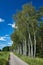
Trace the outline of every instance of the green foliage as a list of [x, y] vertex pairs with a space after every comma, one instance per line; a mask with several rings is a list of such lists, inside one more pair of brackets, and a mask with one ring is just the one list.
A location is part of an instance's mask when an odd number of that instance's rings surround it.
[[3, 48], [2, 51], [9, 51], [10, 50], [10, 46], [7, 46]]
[[1, 52], [1, 48], [0, 50]]

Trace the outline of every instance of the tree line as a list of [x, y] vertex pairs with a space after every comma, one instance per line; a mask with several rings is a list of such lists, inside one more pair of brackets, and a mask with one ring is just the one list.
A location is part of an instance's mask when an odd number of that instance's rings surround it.
[[26, 55], [30, 57], [33, 57], [38, 56], [43, 57], [43, 7], [40, 7], [38, 10], [30, 3], [28, 4], [23, 5], [21, 10], [14, 15], [13, 14], [13, 18], [15, 22], [15, 26], [14, 31], [11, 36], [12, 41], [13, 41], [12, 47], [11, 47], [14, 51], [15, 49], [15, 53], [16, 52], [19, 54]]

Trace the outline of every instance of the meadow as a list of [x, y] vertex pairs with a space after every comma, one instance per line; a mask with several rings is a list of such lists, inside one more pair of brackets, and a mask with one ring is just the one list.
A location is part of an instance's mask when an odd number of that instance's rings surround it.
[[9, 56], [9, 52], [0, 52], [0, 65], [8, 65]]

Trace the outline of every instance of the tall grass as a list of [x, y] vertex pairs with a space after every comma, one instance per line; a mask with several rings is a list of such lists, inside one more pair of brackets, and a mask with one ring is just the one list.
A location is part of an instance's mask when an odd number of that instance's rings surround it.
[[9, 52], [0, 52], [0, 65], [7, 65], [9, 56]]

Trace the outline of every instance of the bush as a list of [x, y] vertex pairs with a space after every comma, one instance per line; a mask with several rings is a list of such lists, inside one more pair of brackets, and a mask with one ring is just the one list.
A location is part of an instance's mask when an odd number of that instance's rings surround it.
[[0, 59], [0, 65], [7, 65], [8, 61], [4, 59]]

